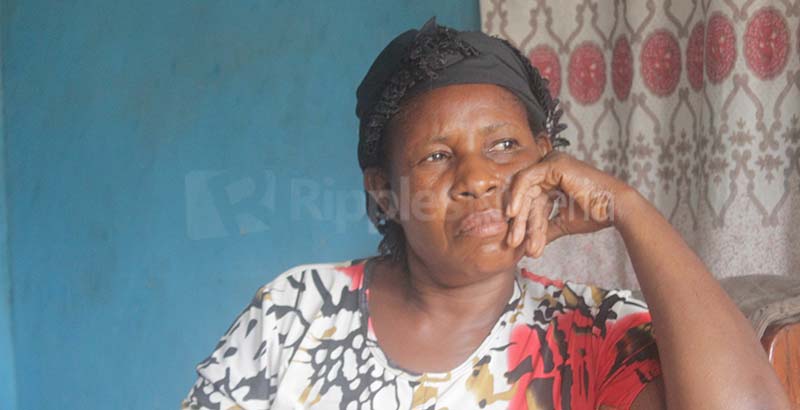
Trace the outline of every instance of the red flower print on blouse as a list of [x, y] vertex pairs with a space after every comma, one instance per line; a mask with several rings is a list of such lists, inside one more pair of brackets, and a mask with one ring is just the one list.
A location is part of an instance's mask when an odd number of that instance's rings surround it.
[[345, 267], [339, 267], [335, 269], [339, 271], [350, 277], [352, 285], [351, 290], [360, 289], [362, 285], [364, 276], [364, 263], [360, 263]]

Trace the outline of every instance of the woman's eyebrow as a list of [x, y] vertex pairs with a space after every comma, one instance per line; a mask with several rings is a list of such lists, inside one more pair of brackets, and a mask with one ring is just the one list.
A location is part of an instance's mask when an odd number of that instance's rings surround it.
[[449, 138], [445, 135], [439, 134], [435, 134], [425, 139], [420, 141], [412, 146], [412, 150], [426, 149], [427, 146], [438, 144], [446, 144]]
[[490, 124], [492, 125], [485, 126], [480, 129], [480, 133], [484, 135], [489, 134], [497, 130], [498, 129], [508, 125], [510, 124], [507, 122], [499, 122], [501, 123]]
[[[500, 122], [485, 126], [479, 129], [479, 133], [482, 135], [486, 135], [491, 133], [503, 127], [510, 125], [510, 123], [506, 122]], [[438, 134], [432, 136], [423, 142], [426, 145], [441, 143], [446, 143], [449, 138], [450, 137], [446, 135]]]

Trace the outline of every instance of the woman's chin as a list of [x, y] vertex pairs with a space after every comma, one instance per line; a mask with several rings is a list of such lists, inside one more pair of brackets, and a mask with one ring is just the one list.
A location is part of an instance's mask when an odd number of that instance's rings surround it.
[[[524, 246], [510, 247], [506, 240], [507, 235], [503, 232], [497, 235], [475, 236], [456, 236], [450, 239], [448, 246], [444, 247], [432, 246], [425, 247], [409, 246], [414, 258], [419, 259], [426, 265], [431, 266], [436, 270], [443, 272], [450, 272], [456, 276], [445, 280], [452, 285], [479, 282], [496, 275], [515, 271], [517, 265], [524, 255]], [[415, 243], [425, 243], [419, 240]]]
[[461, 244], [466, 249], [468, 253], [483, 257], [494, 258], [509, 258], [513, 255], [521, 257], [524, 252], [524, 248], [522, 245], [515, 247], [508, 246], [507, 237], [507, 232], [503, 230], [502, 234], [498, 235], [484, 237], [464, 238]]
[[509, 247], [506, 242], [503, 240], [479, 244], [473, 251], [469, 252], [463, 261], [478, 272], [488, 274], [499, 272], [512, 271], [516, 266], [524, 255], [524, 249], [522, 246], [515, 248]]

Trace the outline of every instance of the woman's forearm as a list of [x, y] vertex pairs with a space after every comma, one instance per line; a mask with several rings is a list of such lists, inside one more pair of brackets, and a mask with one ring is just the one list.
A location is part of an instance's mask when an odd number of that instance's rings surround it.
[[788, 409], [789, 405], [784, 393], [751, 326], [697, 256], [672, 227], [650, 203], [632, 188], [618, 197], [614, 207], [614, 223], [623, 239], [644, 295], [651, 310], [660, 357], [669, 409]]

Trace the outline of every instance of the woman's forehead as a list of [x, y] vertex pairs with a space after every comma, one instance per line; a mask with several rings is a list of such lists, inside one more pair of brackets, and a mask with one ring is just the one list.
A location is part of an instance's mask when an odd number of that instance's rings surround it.
[[456, 84], [435, 88], [409, 97], [401, 103], [401, 110], [407, 106], [418, 105], [427, 101], [468, 97], [495, 100], [506, 100], [517, 103], [521, 105], [520, 101], [512, 92], [501, 86], [487, 83], [471, 83], [467, 84]]
[[[460, 123], [468, 122], [475, 125], [479, 122], [493, 122], [493, 117], [498, 117], [495, 122], [518, 122], [527, 124], [527, 117], [524, 105], [514, 94], [500, 86], [489, 84], [460, 84], [438, 88], [412, 97], [403, 103], [399, 112], [390, 120], [388, 130], [390, 134], [399, 131], [409, 131], [418, 128], [449, 126], [448, 122], [456, 121]], [[482, 127], [493, 124], [483, 124]]]

